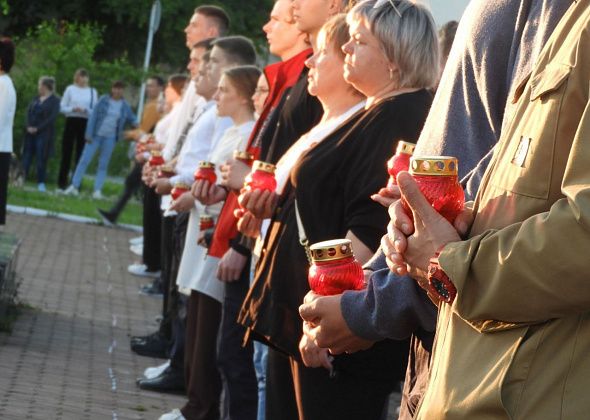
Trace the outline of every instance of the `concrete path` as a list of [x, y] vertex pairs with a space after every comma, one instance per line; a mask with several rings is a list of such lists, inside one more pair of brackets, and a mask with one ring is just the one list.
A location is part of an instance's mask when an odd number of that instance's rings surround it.
[[20, 301], [32, 307], [24, 310], [15, 325], [12, 334], [0, 333], [0, 419], [157, 419], [159, 415], [181, 405], [185, 397], [140, 391], [134, 383], [146, 367], [160, 364], [161, 360], [137, 356], [129, 350], [129, 335], [150, 333], [156, 329], [155, 317], [160, 311], [162, 301], [137, 294], [138, 287], [147, 281], [128, 275], [126, 268], [134, 259], [128, 248], [128, 238], [137, 235], [132, 232], [47, 218], [22, 215], [9, 215], [5, 230], [15, 234], [23, 240], [18, 263], [18, 273], [22, 281], [19, 291]]

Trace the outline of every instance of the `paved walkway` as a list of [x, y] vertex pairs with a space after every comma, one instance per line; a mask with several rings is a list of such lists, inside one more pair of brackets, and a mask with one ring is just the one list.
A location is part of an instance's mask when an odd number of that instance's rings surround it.
[[5, 230], [16, 234], [22, 241], [18, 265], [18, 273], [22, 281], [19, 291], [20, 300], [33, 308], [25, 310], [16, 323], [12, 335], [0, 333], [0, 419], [157, 419], [159, 415], [182, 404], [184, 397], [140, 391], [134, 383], [145, 367], [160, 364], [161, 360], [136, 356], [129, 349], [129, 335], [151, 332], [156, 328], [154, 318], [159, 312], [162, 301], [138, 295], [137, 290], [142, 280], [127, 274], [126, 267], [134, 259], [128, 248], [128, 239], [135, 235], [131, 232], [62, 221], [57, 219], [10, 214]]

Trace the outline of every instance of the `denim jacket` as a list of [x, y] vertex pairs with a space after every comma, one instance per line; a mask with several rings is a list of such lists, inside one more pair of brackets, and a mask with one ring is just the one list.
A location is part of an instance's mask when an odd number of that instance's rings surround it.
[[[103, 121], [107, 114], [108, 110], [110, 95], [102, 95], [93, 109], [87, 124], [85, 135], [86, 139], [92, 139], [97, 133]], [[125, 125], [129, 124], [135, 127], [138, 124], [137, 119], [126, 100], [122, 99], [121, 113], [117, 122], [117, 133], [116, 140], [121, 139]]]

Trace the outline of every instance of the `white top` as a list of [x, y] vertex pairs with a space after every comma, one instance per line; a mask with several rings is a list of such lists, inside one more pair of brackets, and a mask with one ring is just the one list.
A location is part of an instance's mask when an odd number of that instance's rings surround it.
[[179, 154], [175, 169], [177, 174], [169, 180], [172, 185], [179, 182], [184, 182], [190, 184], [193, 182], [193, 173], [197, 169], [199, 161], [207, 160], [211, 152], [213, 144], [217, 144], [224, 133], [232, 124], [232, 120], [227, 117], [218, 117], [215, 101], [207, 101], [207, 108], [194, 124], [188, 134]]
[[[225, 287], [224, 283], [217, 279], [216, 274], [218, 264], [220, 259], [207, 255], [207, 249], [197, 244], [197, 239], [200, 233], [199, 226], [200, 215], [207, 214], [217, 219], [224, 203], [219, 203], [209, 206], [204, 206], [197, 201], [190, 214], [185, 243], [176, 281], [179, 288], [195, 290], [221, 302], [223, 298]], [[234, 150], [238, 149], [242, 150], [246, 147], [249, 137], [254, 126], [254, 121], [249, 121], [238, 126], [234, 125], [224, 131], [222, 136], [215, 144], [209, 156], [208, 160], [215, 163], [219, 178], [218, 167], [232, 157]]]
[[0, 152], [7, 153], [12, 153], [13, 149], [13, 125], [16, 107], [16, 93], [11, 78], [6, 74], [0, 75]]
[[157, 122], [155, 127], [153, 133], [155, 139], [158, 144], [165, 145], [168, 139], [168, 134], [170, 131], [172, 123], [180, 108], [180, 103], [178, 102], [173, 105], [171, 110], [166, 114]]
[[[61, 100], [60, 111], [65, 114], [66, 117], [73, 117], [88, 118], [93, 108], [96, 104], [99, 98], [96, 89], [89, 87], [80, 87], [74, 84], [67, 87]], [[74, 112], [73, 108], [82, 108], [87, 112]]]

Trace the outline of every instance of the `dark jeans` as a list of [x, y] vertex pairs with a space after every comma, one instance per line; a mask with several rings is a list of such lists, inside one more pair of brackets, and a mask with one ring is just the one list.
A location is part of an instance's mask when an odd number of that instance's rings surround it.
[[0, 225], [5, 225], [6, 221], [6, 213], [7, 195], [9, 176], [9, 170], [11, 159], [11, 153], [7, 152], [0, 152]]
[[248, 260], [239, 280], [226, 283], [224, 299], [222, 309], [222, 318], [218, 341], [218, 365], [222, 376], [225, 393], [225, 402], [229, 416], [233, 420], [255, 420], [257, 417], [258, 389], [253, 360], [253, 346], [251, 341], [243, 348], [242, 344], [246, 330], [243, 326], [237, 323], [238, 314], [249, 288], [250, 261]]
[[66, 120], [63, 135], [60, 166], [58, 178], [58, 184], [59, 188], [64, 189], [68, 187], [68, 177], [71, 165], [72, 155], [75, 147], [75, 157], [74, 168], [76, 167], [80, 158], [85, 142], [85, 134], [87, 119], [78, 117], [68, 117]]
[[142, 174], [142, 165], [136, 162], [131, 170], [126, 177], [123, 192], [119, 197], [117, 201], [107, 213], [110, 217], [112, 222], [116, 222], [120, 214], [123, 210], [129, 200], [139, 189], [142, 184], [141, 178]]
[[219, 410], [221, 390], [221, 380], [216, 361], [216, 340], [221, 318], [221, 305], [217, 300], [193, 290], [189, 299], [188, 307], [186, 331], [185, 362], [185, 378], [188, 400], [181, 411], [187, 420], [218, 420], [220, 415]]
[[168, 340], [172, 340], [173, 333], [172, 314], [169, 309], [170, 305], [170, 301], [176, 299], [177, 295], [177, 290], [175, 286], [175, 277], [172, 281], [172, 263], [174, 244], [174, 238], [175, 216], [169, 217], [162, 217], [161, 228], [161, 273], [160, 277], [163, 294], [162, 313], [162, 319], [159, 330], [161, 335], [165, 336]]
[[188, 297], [179, 293], [178, 295], [177, 316], [172, 321], [173, 340], [169, 355], [171, 368], [182, 372], [184, 369], [184, 361], [186, 341], [186, 323], [187, 313]]
[[333, 379], [325, 368], [307, 368], [292, 357], [288, 357], [269, 347], [267, 379], [266, 418], [270, 419], [293, 420], [313, 420], [317, 419], [328, 420], [380, 420], [386, 407], [391, 390], [381, 385], [378, 381], [358, 380], [354, 376], [338, 375]]
[[160, 253], [161, 239], [161, 228], [162, 218], [160, 208], [160, 196], [156, 194], [155, 190], [144, 185], [143, 212], [143, 234], [144, 238], [143, 249], [143, 262], [147, 267], [147, 271], [159, 271], [161, 268], [161, 257]]
[[23, 168], [25, 175], [25, 180], [28, 176], [33, 157], [36, 159], [36, 167], [37, 183], [45, 183], [46, 173], [46, 167], [47, 161], [45, 156], [45, 152], [47, 140], [45, 136], [31, 135], [26, 135], [25, 140], [23, 154]]

